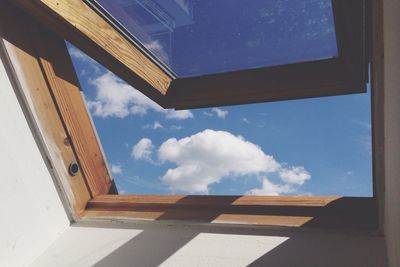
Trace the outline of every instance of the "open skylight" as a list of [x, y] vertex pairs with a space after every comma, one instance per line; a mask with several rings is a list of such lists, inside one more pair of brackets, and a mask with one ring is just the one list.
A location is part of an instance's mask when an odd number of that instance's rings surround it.
[[[381, 129], [382, 103], [380, 88], [373, 88], [374, 182], [371, 171], [371, 94], [356, 94], [369, 92], [368, 68], [372, 54], [369, 31], [371, 10], [365, 0], [332, 1], [331, 8], [334, 17], [335, 53], [327, 57], [310, 59], [292, 64], [275, 65], [231, 71], [216, 72], [212, 75], [174, 76], [161, 66], [141, 42], [137, 43], [133, 34], [93, 1], [72, 0], [64, 1], [43, 0], [39, 1], [13, 1], [22, 11], [5, 1], [3, 14], [13, 27], [5, 29], [6, 46], [18, 78], [16, 87], [29, 108], [35, 115], [32, 122], [39, 127], [40, 140], [45, 142], [47, 161], [54, 170], [56, 181], [67, 198], [66, 206], [71, 207], [71, 219], [137, 219], [198, 221], [212, 223], [237, 223], [302, 227], [377, 229], [376, 202], [382, 185], [380, 179], [382, 133]], [[140, 7], [145, 6], [171, 27], [167, 16], [148, 1], [140, 1]], [[191, 10], [187, 3], [166, 0], [159, 5], [170, 3], [187, 13]], [[344, 198], [331, 195], [354, 196], [375, 196], [366, 198]], [[284, 197], [258, 197], [254, 195], [280, 195]], [[298, 47], [305, 56], [309, 47]], [[326, 24], [323, 28], [329, 33], [331, 26]], [[372, 75], [379, 80], [379, 73], [375, 70]], [[274, 0], [274, 4], [283, 4], [281, 0]], [[209, 64], [220, 64], [216, 59]], [[65, 40], [77, 46], [66, 45]], [[75, 71], [69, 57], [74, 60]], [[261, 27], [253, 36], [262, 31]], [[177, 12], [168, 7], [171, 13]], [[197, 196], [207, 194], [215, 196]]]
[[259, 104], [175, 111], [164, 109], [74, 47], [68, 46], [85, 96], [86, 102], [96, 128], [113, 176], [120, 194], [200, 194], [223, 195], [316, 195], [372, 196], [372, 176], [370, 106], [370, 94], [365, 94]]
[[120, 29], [138, 41], [140, 46], [151, 53], [159, 61], [179, 77], [188, 77], [281, 65], [302, 62], [333, 58], [338, 56], [338, 51], [332, 3], [332, 0], [309, 0], [305, 1], [293, 0], [279, 0], [275, 1], [255, 0], [249, 1], [213, 0], [90, 0], [91, 6], [107, 16]]

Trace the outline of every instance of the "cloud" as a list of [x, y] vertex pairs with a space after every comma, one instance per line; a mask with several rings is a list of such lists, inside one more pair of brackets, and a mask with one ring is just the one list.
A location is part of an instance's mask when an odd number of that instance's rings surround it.
[[156, 121], [155, 121], [153, 125], [153, 129], [156, 129], [163, 128], [162, 124], [160, 122]]
[[[192, 118], [194, 117], [192, 112], [188, 110], [180, 110], [164, 109], [139, 91], [130, 86], [110, 72], [106, 72], [95, 78], [90, 80], [90, 83], [96, 88], [96, 96], [94, 100], [88, 100], [87, 103], [88, 107], [94, 116], [105, 118], [109, 117], [124, 118], [129, 115], [144, 115], [150, 110], [164, 114], [167, 119], [175, 119], [180, 120]], [[94, 60], [72, 45], [68, 45], [68, 50], [72, 58], [87, 63], [93, 68], [96, 73], [100, 72], [99, 64]], [[149, 49], [161, 51], [163, 47], [157, 42], [148, 43]]]
[[91, 110], [94, 116], [98, 116], [103, 118], [110, 117], [124, 118], [130, 114], [137, 114], [141, 115], [146, 114], [149, 109], [158, 110], [162, 108], [141, 93], [125, 83], [110, 72], [108, 72], [92, 80], [91, 83], [96, 88], [96, 96], [94, 101], [87, 101], [89, 109]]
[[132, 157], [137, 160], [141, 159], [146, 160], [152, 162], [152, 158], [151, 158], [153, 151], [154, 147], [151, 140], [147, 138], [142, 138], [137, 144], [133, 146], [131, 154]]
[[305, 182], [311, 178], [311, 176], [304, 168], [304, 167], [299, 166], [295, 166], [288, 169], [286, 168], [281, 168], [279, 171], [279, 175], [283, 181], [289, 184], [292, 184], [301, 185]]
[[193, 193], [208, 193], [208, 189], [209, 185], [220, 182], [224, 177], [233, 176], [258, 175], [256, 174], [275, 172], [280, 168], [280, 164], [271, 156], [264, 153], [259, 146], [247, 141], [242, 136], [236, 136], [228, 132], [222, 131], [207, 130], [179, 140], [173, 138], [169, 139], [162, 144], [158, 150], [158, 157], [161, 162], [168, 162], [175, 163], [177, 167], [169, 170], [162, 176], [161, 180], [170, 187], [172, 191], [178, 190]]
[[142, 128], [145, 129], [154, 129], [152, 130], [160, 129], [164, 128], [162, 124], [158, 121], [156, 121], [152, 124], [148, 124], [143, 126]]
[[247, 118], [243, 118], [241, 119], [244, 123], [249, 124], [250, 122]]
[[173, 130], [179, 130], [183, 129], [183, 126], [179, 125], [174, 125], [170, 126], [170, 129]]
[[157, 40], [155, 40], [148, 43], [144, 43], [144, 46], [149, 50], [152, 52], [162, 60], [163, 62], [168, 64], [169, 62], [169, 56], [162, 44]]
[[257, 127], [261, 128], [265, 128], [267, 124], [265, 121], [261, 121], [257, 123]]
[[192, 118], [194, 117], [191, 111], [187, 110], [175, 110], [169, 109], [165, 111], [167, 120], [168, 119], [176, 119], [180, 120]]
[[225, 119], [226, 115], [227, 117], [228, 111], [217, 108], [212, 108], [212, 111], [216, 113], [216, 115], [220, 118]]
[[[284, 194], [289, 194], [294, 193], [298, 191], [298, 187], [302, 185], [307, 181], [311, 179], [311, 174], [301, 166], [283, 167], [281, 163], [279, 170], [277, 172], [281, 182], [280, 184], [271, 182], [268, 178], [264, 177], [262, 180], [261, 188], [255, 188], [250, 190], [245, 194], [252, 195], [263, 195], [278, 196]], [[300, 195], [309, 194], [311, 193], [303, 193]]]
[[87, 103], [89, 109], [94, 116], [105, 118], [109, 117], [124, 118], [129, 115], [144, 115], [150, 110], [163, 114], [169, 119], [176, 119], [181, 120], [195, 117], [189, 110], [181, 110], [177, 111], [163, 108], [143, 94], [139, 91], [130, 86], [118, 78], [110, 72], [107, 72], [91, 80], [90, 83], [95, 87], [96, 93], [95, 100], [88, 100]]
[[[208, 194], [210, 185], [218, 183], [224, 178], [243, 177], [252, 177], [259, 178], [262, 183], [260, 188], [255, 188], [248, 191], [247, 194], [256, 195], [277, 195], [293, 193], [297, 191], [299, 187], [311, 178], [310, 174], [303, 166], [289, 166], [285, 163], [280, 163], [274, 159], [274, 157], [265, 153], [259, 146], [246, 140], [242, 136], [223, 131], [218, 131], [207, 129], [203, 131], [181, 139], [171, 138], [162, 143], [157, 152], [158, 164], [171, 163], [177, 166], [174, 168], [169, 168], [160, 179], [166, 185], [174, 192], [179, 191], [194, 193]], [[133, 147], [132, 153], [132, 157], [138, 160], [141, 159], [156, 163], [152, 158], [154, 147], [150, 139], [144, 138]], [[265, 176], [268, 174], [273, 174], [275, 178], [280, 180], [279, 183], [273, 183]]]
[[372, 126], [370, 122], [363, 121], [357, 120], [353, 120], [353, 123], [359, 126], [359, 127], [362, 131], [359, 135], [357, 141], [361, 146], [363, 150], [363, 154], [369, 156], [373, 155], [372, 154], [372, 140], [371, 136]]
[[289, 194], [294, 192], [297, 190], [290, 184], [276, 184], [271, 182], [268, 178], [264, 177], [262, 180], [262, 187], [260, 188], [255, 188], [246, 192], [247, 195], [262, 196], [266, 196], [264, 195], [271, 196], [278, 196], [282, 194]]
[[221, 108], [212, 108], [211, 111], [212, 112], [204, 111], [203, 114], [204, 115], [208, 117], [213, 117], [214, 115], [214, 114], [218, 117], [222, 119], [225, 119], [228, 114], [228, 111], [220, 109]]
[[[97, 73], [101, 72], [100, 71], [99, 65], [97, 62], [87, 55], [80, 50], [75, 47], [71, 44], [68, 44], [67, 46], [69, 54], [73, 59], [78, 60], [85, 63], [89, 64], [90, 67]], [[81, 72], [82, 75], [85, 75], [86, 73], [87, 72], [83, 69]]]
[[111, 164], [110, 166], [110, 170], [112, 174], [120, 174], [124, 171], [122, 171], [122, 166], [118, 164]]
[[370, 122], [358, 120], [353, 120], [353, 123], [362, 128], [365, 130], [368, 130], [366, 131], [371, 132], [372, 128], [372, 126]]
[[68, 51], [71, 57], [72, 57], [79, 60], [89, 62], [95, 62], [94, 60], [81, 51], [75, 47], [71, 45], [68, 46]]

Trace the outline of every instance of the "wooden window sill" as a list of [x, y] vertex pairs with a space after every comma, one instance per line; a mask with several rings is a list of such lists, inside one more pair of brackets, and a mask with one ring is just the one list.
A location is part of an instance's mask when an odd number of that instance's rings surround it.
[[81, 217], [85, 219], [126, 219], [160, 221], [174, 221], [197, 222], [216, 224], [220, 223], [231, 224], [295, 227], [333, 229], [339, 229], [376, 230], [378, 225], [376, 204], [374, 198], [350, 197], [270, 197], [248, 196], [190, 196], [178, 195], [172, 196], [150, 195], [99, 195], [89, 201], [85, 211]]

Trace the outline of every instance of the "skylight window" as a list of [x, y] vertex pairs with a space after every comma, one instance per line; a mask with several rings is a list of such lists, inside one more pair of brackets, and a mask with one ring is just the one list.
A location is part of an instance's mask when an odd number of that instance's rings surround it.
[[[35, 120], [50, 151], [48, 161], [54, 168], [60, 187], [66, 194], [73, 218], [179, 220], [218, 223], [237, 223], [302, 227], [377, 229], [376, 196], [365, 198], [322, 197], [318, 194], [372, 196], [371, 163], [370, 104], [368, 94], [307, 100], [298, 99], [367, 92], [370, 41], [368, 33], [370, 9], [365, 0], [331, 1], [337, 45], [337, 56], [297, 63], [190, 77], [176, 77], [160, 64], [113, 19], [104, 13], [101, 6], [89, 5], [89, 1], [74, 0], [64, 1], [12, 1], [25, 12], [4, 1], [6, 18], [16, 27], [6, 28], [7, 50], [18, 59], [14, 69], [21, 80], [23, 99], [31, 99], [27, 105], [37, 113]], [[381, 143], [380, 120], [382, 105], [379, 88], [374, 88], [374, 106], [374, 189], [379, 189]], [[178, 24], [147, 1], [140, 1], [141, 5], [157, 15], [164, 26], [171, 29]], [[70, 51], [77, 71], [73, 70], [64, 39], [68, 40], [91, 57], [72, 47]], [[232, 107], [228, 105], [259, 103], [297, 98], [293, 101]], [[184, 1], [176, 2], [183, 12], [190, 13], [193, 8]], [[76, 163], [79, 167], [78, 174], [72, 177], [67, 173], [68, 167]], [[170, 195], [175, 193], [237, 196], [210, 196]], [[105, 153], [101, 149], [90, 116], [94, 122]], [[116, 182], [115, 186], [107, 167], [105, 154]], [[256, 197], [252, 195], [283, 195], [283, 197]], [[284, 195], [318, 195], [314, 197], [292, 197]], [[123, 193], [133, 193], [133, 195], [116, 195], [116, 187]], [[136, 193], [169, 195], [134, 195]], [[77, 84], [77, 73], [82, 85]]]
[[197, 76], [296, 63], [338, 57], [338, 51], [333, 10], [332, 0], [323, 0], [301, 1], [296, 0], [282, 1], [266, 1], [262, 0], [242, 1], [237, 1], [233, 4], [231, 0], [138, 0], [134, 1], [118, 0], [91, 0], [92, 4], [104, 13], [108, 13], [110, 18], [123, 28], [160, 61], [179, 77]]
[[370, 94], [360, 94], [356, 95], [237, 106], [175, 111], [162, 108], [77, 49], [69, 45], [69, 50], [82, 86], [88, 108], [91, 114], [112, 173], [120, 194], [199, 194], [222, 195], [317, 195], [372, 196], [370, 100]]

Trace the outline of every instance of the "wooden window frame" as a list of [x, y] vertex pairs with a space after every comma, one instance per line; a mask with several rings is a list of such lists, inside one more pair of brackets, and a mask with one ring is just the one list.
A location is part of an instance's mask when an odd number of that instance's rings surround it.
[[[374, 196], [370, 198], [344, 197], [264, 197], [242, 196], [171, 196], [149, 195], [118, 195], [107, 167], [100, 144], [85, 105], [74, 69], [65, 44], [63, 37], [39, 23], [30, 16], [6, 1], [0, 1], [0, 44], [2, 60], [10, 66], [10, 73], [21, 96], [23, 104], [30, 110], [29, 116], [36, 124], [36, 130], [41, 137], [52, 169], [57, 175], [58, 181], [74, 221], [127, 219], [132, 220], [179, 221], [209, 223], [237, 224], [332, 229], [378, 230], [381, 225], [378, 214], [381, 210], [382, 203], [380, 194], [382, 185], [383, 148], [382, 117], [383, 111], [382, 92], [375, 89], [381, 86], [382, 71], [381, 45], [379, 41], [375, 42], [373, 62], [373, 89], [372, 98], [374, 189]], [[71, 176], [68, 172], [69, 165], [76, 160], [81, 169], [77, 175]], [[374, 25], [374, 33], [378, 33], [379, 27]], [[373, 37], [381, 40], [378, 34]]]
[[31, 1], [21, 0], [10, 1], [20, 6], [63, 38], [69, 41], [131, 85], [165, 108], [174, 108], [179, 109], [273, 101], [365, 92], [368, 74], [369, 48], [366, 41], [367, 37], [366, 24], [367, 0], [332, 0], [339, 56], [335, 58], [294, 64], [186, 78], [175, 77], [165, 71], [149, 57], [145, 55], [134, 41], [132, 35], [108, 19], [106, 14], [99, 9], [94, 9], [89, 0], [35, 0]]

